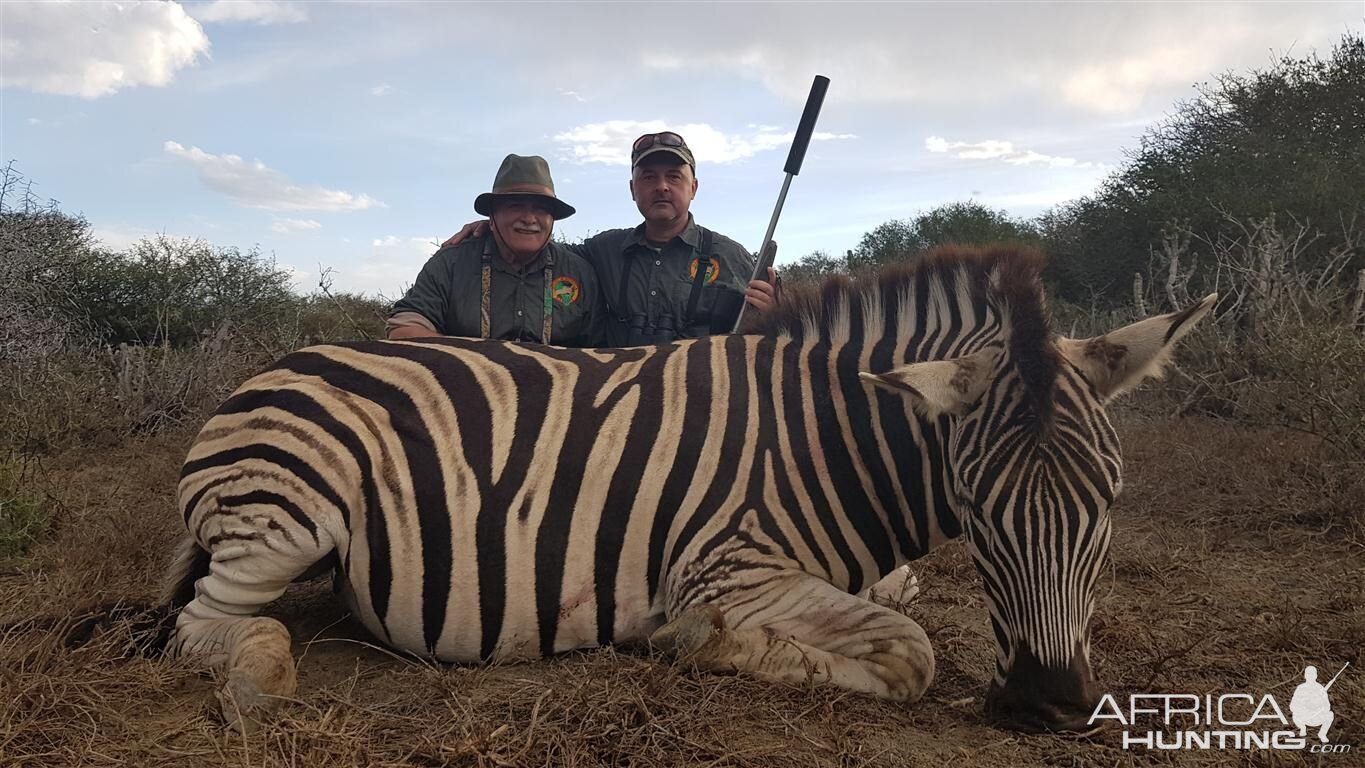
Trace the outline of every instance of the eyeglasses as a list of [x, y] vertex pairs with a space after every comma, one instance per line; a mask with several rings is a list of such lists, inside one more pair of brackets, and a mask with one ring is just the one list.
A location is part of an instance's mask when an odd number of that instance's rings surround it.
[[633, 154], [637, 155], [657, 145], [676, 148], [687, 148], [686, 142], [681, 136], [673, 132], [662, 132], [658, 133], [647, 133], [636, 139], [633, 145]]

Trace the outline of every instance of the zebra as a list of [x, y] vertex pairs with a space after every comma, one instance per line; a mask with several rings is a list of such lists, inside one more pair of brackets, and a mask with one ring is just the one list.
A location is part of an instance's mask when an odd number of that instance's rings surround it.
[[229, 722], [245, 727], [267, 716], [298, 687], [289, 633], [279, 621], [255, 614], [304, 574], [334, 568], [349, 610], [378, 640], [401, 651], [448, 662], [532, 659], [605, 644], [644, 644], [705, 670], [790, 682], [827, 684], [897, 702], [916, 702], [933, 680], [935, 660], [927, 634], [912, 618], [854, 594], [946, 542], [964, 537], [983, 582], [997, 654], [986, 710], [1005, 725], [1028, 730], [1083, 731], [1096, 699], [1087, 628], [1110, 538], [1109, 510], [1121, 488], [1121, 451], [1104, 405], [1160, 369], [1217, 297], [1086, 340], [1058, 337], [1048, 327], [1037, 250], [998, 246], [984, 249], [944, 247], [875, 274], [829, 279], [812, 291], [790, 290], [753, 333], [636, 348], [583, 350], [466, 339], [343, 343], [299, 349], [240, 386], [202, 427], [183, 464], [177, 495], [188, 533], [168, 574], [165, 605], [177, 612], [170, 652], [203, 657], [226, 676], [218, 695]]

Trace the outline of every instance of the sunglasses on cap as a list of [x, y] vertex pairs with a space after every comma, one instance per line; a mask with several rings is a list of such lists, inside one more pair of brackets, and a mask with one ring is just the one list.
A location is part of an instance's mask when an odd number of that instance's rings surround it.
[[633, 154], [637, 155], [655, 146], [660, 146], [676, 148], [687, 148], [686, 142], [681, 136], [674, 132], [666, 131], [657, 133], [646, 133], [635, 140], [632, 150]]

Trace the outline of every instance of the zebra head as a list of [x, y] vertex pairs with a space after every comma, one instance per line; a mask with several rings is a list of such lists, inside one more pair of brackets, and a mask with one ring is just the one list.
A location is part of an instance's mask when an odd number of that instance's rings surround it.
[[1001, 335], [975, 352], [956, 359], [906, 364], [868, 380], [906, 395], [921, 414], [948, 423], [947, 441], [952, 485], [950, 496], [983, 582], [997, 649], [997, 667], [987, 699], [987, 710], [1007, 725], [1026, 730], [1086, 732], [1099, 695], [1090, 664], [1088, 627], [1092, 614], [1096, 582], [1102, 570], [1110, 539], [1110, 508], [1121, 488], [1121, 450], [1104, 405], [1162, 370], [1175, 344], [1214, 306], [1216, 294], [1187, 310], [1141, 321], [1091, 339], [1077, 340], [1055, 337], [1047, 330], [1040, 289], [1031, 295], [1000, 296]]

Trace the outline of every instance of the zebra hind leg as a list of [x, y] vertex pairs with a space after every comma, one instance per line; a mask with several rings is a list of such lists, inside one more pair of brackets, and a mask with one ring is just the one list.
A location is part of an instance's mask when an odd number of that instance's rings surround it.
[[[258, 610], [282, 595], [292, 580], [331, 551], [331, 542], [320, 529], [317, 540], [284, 533], [280, 527], [253, 526], [207, 537], [211, 557], [194, 556], [194, 565], [207, 565], [207, 574], [194, 581], [193, 595], [178, 616], [169, 651], [173, 656], [202, 656], [212, 669], [225, 675], [224, 684], [216, 694], [225, 722], [243, 732], [253, 730], [296, 693], [297, 679], [289, 632], [279, 620], [254, 615]], [[197, 575], [197, 568], [176, 565], [184, 571], [169, 591], [187, 597], [186, 583]], [[185, 549], [197, 546], [192, 540]]]
[[896, 611], [843, 592], [808, 574], [790, 573], [753, 588], [766, 594], [744, 591], [728, 593], [719, 603], [691, 605], [654, 633], [650, 640], [654, 647], [708, 671], [751, 674], [757, 677], [795, 684], [825, 684], [894, 701], [913, 702], [919, 699], [934, 678], [934, 657], [927, 635], [917, 623]]

